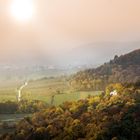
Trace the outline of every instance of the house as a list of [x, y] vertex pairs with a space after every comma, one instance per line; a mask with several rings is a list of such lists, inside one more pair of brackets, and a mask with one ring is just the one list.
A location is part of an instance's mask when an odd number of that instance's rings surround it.
[[118, 95], [118, 94], [117, 90], [113, 90], [115, 91], [110, 92], [110, 96], [114, 96]]

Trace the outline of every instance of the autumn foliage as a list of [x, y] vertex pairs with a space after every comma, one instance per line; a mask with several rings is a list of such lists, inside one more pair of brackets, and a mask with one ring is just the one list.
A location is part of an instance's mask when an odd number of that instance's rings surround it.
[[110, 87], [119, 90], [118, 95], [114, 96], [111, 96], [108, 94], [92, 97], [88, 97], [87, 99], [76, 101], [78, 102], [67, 102], [57, 107], [50, 107], [46, 109], [34, 114], [31, 118], [27, 117], [18, 123], [15, 133], [11, 134], [6, 134], [0, 137], [1, 140], [139, 140], [140, 136], [140, 90], [134, 86], [130, 85], [124, 86], [120, 84], [114, 85], [109, 85], [106, 90], [109, 91]]

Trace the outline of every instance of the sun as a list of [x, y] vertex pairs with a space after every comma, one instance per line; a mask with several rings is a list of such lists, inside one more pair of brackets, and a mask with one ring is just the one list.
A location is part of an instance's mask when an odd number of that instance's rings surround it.
[[31, 20], [31, 19], [33, 16], [34, 12], [34, 8], [32, 0], [13, 0], [12, 4], [11, 5], [10, 12], [12, 16], [13, 17], [17, 20], [23, 22], [25, 22]]

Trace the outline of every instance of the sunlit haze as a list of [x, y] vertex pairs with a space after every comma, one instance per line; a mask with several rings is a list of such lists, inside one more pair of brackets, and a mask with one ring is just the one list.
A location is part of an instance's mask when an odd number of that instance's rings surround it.
[[11, 16], [14, 16], [12, 17], [16, 19], [14, 20], [18, 20], [22, 22], [25, 22], [29, 20], [33, 17], [34, 11], [33, 4], [32, 0], [13, 0], [12, 4], [11, 2], [11, 6], [10, 10]]
[[140, 1], [138, 0], [105, 0], [68, 0], [70, 1], [62, 0], [5, 0], [0, 2], [0, 62], [3, 63], [32, 63], [32, 64], [36, 63], [50, 65], [70, 65], [99, 64], [108, 60], [112, 58], [116, 54], [120, 55], [128, 52], [135, 49], [139, 48], [140, 32]]
[[0, 140], [140, 140], [140, 0], [0, 0]]

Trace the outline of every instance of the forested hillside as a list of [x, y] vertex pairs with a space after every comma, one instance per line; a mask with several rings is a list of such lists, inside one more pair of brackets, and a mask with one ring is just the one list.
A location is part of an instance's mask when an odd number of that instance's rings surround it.
[[[49, 106], [39, 101], [31, 102], [25, 101], [18, 105], [11, 103], [15, 107], [12, 109], [18, 112], [34, 112], [39, 111], [30, 117], [26, 117], [16, 124], [15, 132], [7, 133], [0, 136], [0, 140], [139, 140], [140, 136], [140, 71], [140, 49], [119, 57], [115, 56], [113, 60], [95, 69], [90, 69], [76, 73], [70, 80], [70, 83], [73, 88], [77, 90], [104, 90], [101, 95], [90, 96], [90, 94], [87, 98], [77, 101], [69, 102], [65, 102], [58, 106]], [[6, 106], [8, 113], [9, 111], [9, 105]], [[115, 91], [117, 94], [110, 94]], [[1, 107], [2, 112], [5, 111]], [[4, 106], [8, 103], [1, 105]]]
[[[86, 99], [75, 102], [65, 102], [64, 104], [57, 107], [51, 107], [41, 111], [35, 114], [30, 118], [28, 117], [21, 121], [17, 126], [15, 133], [11, 134], [6, 134], [0, 137], [0, 140], [139, 140], [140, 136], [140, 92], [139, 88], [135, 85], [129, 85], [125, 86], [121, 84], [110, 84], [106, 89], [106, 94], [101, 96], [89, 97]], [[118, 95], [112, 96], [109, 94], [112, 89], [116, 89], [118, 91]]]
[[139, 81], [140, 81], [140, 49], [134, 51], [124, 55], [119, 56], [121, 57], [115, 56], [113, 60], [110, 60], [110, 62], [106, 63], [95, 69], [88, 69], [84, 71], [81, 71], [74, 75], [72, 78], [70, 84], [71, 82], [72, 87], [76, 88], [78, 90], [103, 90], [106, 86], [107, 84], [112, 83], [120, 82], [121, 83], [135, 83]]

